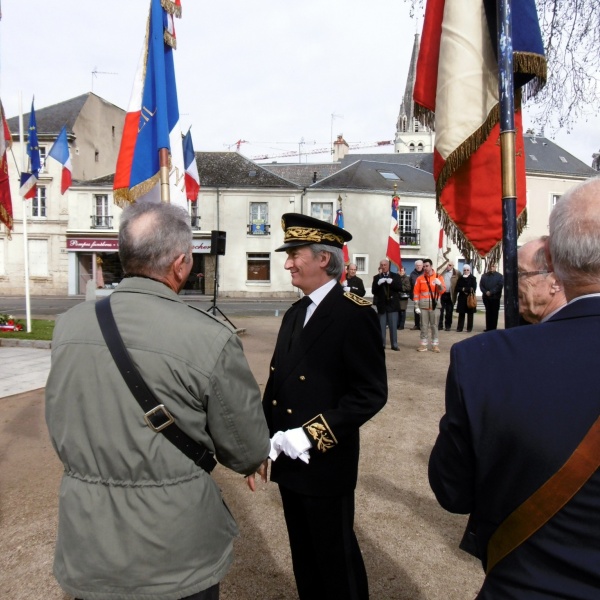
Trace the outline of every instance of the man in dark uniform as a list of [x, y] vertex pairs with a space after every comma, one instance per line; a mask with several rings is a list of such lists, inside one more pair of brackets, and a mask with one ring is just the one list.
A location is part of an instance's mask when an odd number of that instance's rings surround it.
[[[277, 251], [287, 251], [285, 267], [291, 273], [292, 284], [307, 294], [285, 313], [270, 366], [270, 375], [262, 402], [271, 435], [271, 479], [279, 485], [289, 537], [295, 578], [300, 599], [366, 600], [368, 596], [367, 575], [353, 527], [354, 515], [354, 492], [357, 480], [359, 453], [359, 428], [385, 405], [387, 398], [387, 376], [377, 316], [369, 301], [342, 289], [337, 282], [344, 268], [342, 244], [352, 238], [348, 232], [331, 224], [303, 215], [291, 213], [283, 215], [284, 243]], [[258, 472], [266, 482], [266, 462]], [[254, 490], [254, 477], [250, 477], [247, 484]]]
[[[488, 573], [477, 599], [541, 600], [562, 599], [596, 600], [600, 593], [600, 472], [597, 468], [598, 450], [579, 446], [600, 415], [600, 398], [596, 376], [599, 366], [600, 304], [600, 177], [576, 186], [563, 195], [550, 215], [547, 268], [521, 272], [530, 277], [544, 278], [552, 270], [563, 286], [568, 303], [546, 321], [533, 327], [520, 327], [495, 331], [460, 342], [453, 347], [446, 386], [446, 413], [440, 423], [440, 431], [429, 461], [429, 482], [441, 506], [454, 513], [470, 513], [476, 544]], [[581, 476], [567, 464], [571, 456], [584, 455], [592, 468]], [[569, 481], [549, 486], [549, 493], [536, 493], [559, 469]], [[524, 507], [530, 507], [526, 518], [505, 520], [511, 515], [523, 515]]]
[[366, 291], [362, 279], [356, 275], [357, 271], [357, 265], [351, 262], [348, 266], [347, 276], [346, 280], [343, 284], [345, 292], [351, 292], [361, 297], [365, 297]]

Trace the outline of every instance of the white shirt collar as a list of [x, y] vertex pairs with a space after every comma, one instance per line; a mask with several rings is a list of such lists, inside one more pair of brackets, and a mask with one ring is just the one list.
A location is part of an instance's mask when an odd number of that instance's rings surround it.
[[306, 323], [312, 315], [318, 306], [328, 293], [332, 290], [334, 286], [338, 284], [335, 279], [332, 279], [326, 283], [312, 292], [309, 296], [312, 302], [308, 307], [307, 310], [305, 322]]

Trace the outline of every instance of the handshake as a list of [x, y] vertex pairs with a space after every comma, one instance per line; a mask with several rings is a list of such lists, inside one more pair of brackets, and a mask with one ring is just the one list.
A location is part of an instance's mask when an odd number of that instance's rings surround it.
[[301, 427], [285, 431], [279, 431], [275, 433], [271, 440], [271, 449], [269, 455], [272, 461], [275, 461], [281, 452], [282, 452], [293, 460], [298, 458], [308, 465], [309, 461], [309, 451], [311, 444], [303, 429]]

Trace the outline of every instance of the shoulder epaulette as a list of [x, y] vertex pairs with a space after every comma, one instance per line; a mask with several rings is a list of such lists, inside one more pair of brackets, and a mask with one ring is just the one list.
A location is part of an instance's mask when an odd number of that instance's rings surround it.
[[360, 306], [372, 306], [372, 302], [358, 295], [351, 292], [346, 292], [345, 291], [344, 296], [356, 304]]

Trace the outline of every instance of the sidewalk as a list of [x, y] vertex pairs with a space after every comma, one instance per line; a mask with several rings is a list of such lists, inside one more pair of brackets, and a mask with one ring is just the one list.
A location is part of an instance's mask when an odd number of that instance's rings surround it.
[[0, 350], [0, 362], [1, 366], [0, 381], [0, 398], [31, 391], [45, 387], [50, 367], [50, 349], [16, 346], [9, 346], [1, 345]]

